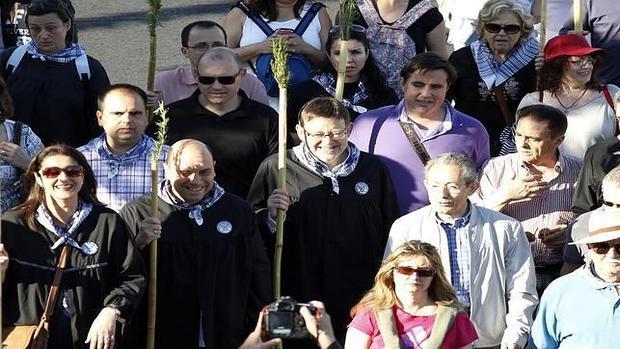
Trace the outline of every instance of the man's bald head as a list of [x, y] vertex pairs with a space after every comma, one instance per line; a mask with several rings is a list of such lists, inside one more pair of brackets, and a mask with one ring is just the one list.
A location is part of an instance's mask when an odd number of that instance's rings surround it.
[[199, 69], [203, 66], [210, 64], [222, 64], [235, 63], [240, 70], [243, 66], [243, 63], [237, 53], [233, 50], [229, 48], [225, 47], [216, 47], [206, 51], [200, 58], [198, 64]]
[[194, 204], [200, 202], [209, 192], [213, 187], [215, 180], [214, 160], [210, 151], [206, 145], [200, 141], [189, 139], [177, 141], [172, 146], [169, 153], [166, 169], [166, 176], [172, 185], [173, 193], [180, 199], [190, 204]]

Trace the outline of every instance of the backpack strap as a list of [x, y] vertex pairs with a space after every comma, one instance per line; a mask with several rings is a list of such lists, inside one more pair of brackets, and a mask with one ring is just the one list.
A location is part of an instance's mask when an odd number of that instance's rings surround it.
[[79, 76], [81, 81], [87, 81], [90, 79], [91, 75], [90, 69], [88, 61], [88, 58], [86, 54], [83, 54], [74, 59], [78, 75]]
[[20, 45], [22, 46], [17, 46], [15, 50], [13, 51], [8, 60], [6, 66], [6, 72], [7, 78], [16, 70], [27, 51], [27, 45]]
[[301, 37], [306, 30], [309, 26], [320, 10], [324, 5], [320, 3], [313, 3], [310, 8], [302, 18], [294, 30], [295, 34]]
[[21, 145], [22, 131], [22, 126], [23, 124], [19, 121], [14, 121], [13, 130], [13, 134], [12, 143], [13, 143], [19, 146]]
[[259, 15], [251, 11], [243, 1], [240, 1], [235, 5], [244, 12], [250, 20], [251, 20], [265, 33], [267, 37], [271, 36], [274, 32], [274, 31], [263, 18]]
[[369, 138], [368, 153], [370, 154], [374, 154], [374, 152], [378, 136], [378, 134], [383, 124], [386, 120], [388, 116], [388, 114], [383, 114], [383, 115], [376, 119], [373, 125], [371, 132], [370, 139]]
[[425, 343], [424, 348], [440, 348], [448, 331], [451, 329], [456, 319], [457, 311], [454, 307], [450, 306], [442, 305], [438, 305], [431, 333]]
[[404, 348], [399, 336], [398, 333], [392, 307], [387, 309], [382, 309], [375, 312], [375, 316], [377, 321], [377, 325], [382, 339], [384, 343], [384, 349], [400, 349]]

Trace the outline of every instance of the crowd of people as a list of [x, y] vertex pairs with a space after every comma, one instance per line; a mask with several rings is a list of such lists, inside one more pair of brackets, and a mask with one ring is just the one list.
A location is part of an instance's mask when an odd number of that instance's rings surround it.
[[[157, 73], [154, 91], [146, 91], [128, 82], [110, 83], [104, 67], [78, 43], [74, 6], [67, 0], [4, 1], [1, 6], [3, 49], [0, 53], [0, 189], [2, 221], [0, 252], [2, 339], [7, 348], [23, 348], [17, 341], [37, 342], [50, 349], [145, 348], [150, 312], [155, 309], [154, 347], [265, 349], [283, 343], [288, 348], [358, 349], [375, 348], [620, 348], [614, 333], [620, 323], [620, 134], [616, 108], [620, 106], [619, 69], [611, 57], [620, 49], [620, 19], [611, 2], [584, 0], [584, 31], [573, 31], [570, 2], [549, 0], [555, 31], [541, 47], [536, 27], [541, 15], [539, 0], [494, 0], [465, 2], [424, 0], [356, 0], [347, 52], [341, 52], [344, 26], [340, 12], [333, 23], [324, 5], [312, 0], [246, 0], [235, 3], [222, 24], [202, 19], [180, 28], [181, 52], [189, 64]], [[288, 68], [294, 77], [289, 87], [287, 117], [286, 184], [281, 187], [278, 151], [278, 115], [270, 105], [279, 98], [270, 69], [272, 42], [278, 37], [288, 40]], [[275, 276], [283, 294], [308, 304], [296, 310], [304, 320], [307, 339], [270, 338], [266, 322]], [[165, 102], [169, 118], [166, 145], [157, 144], [158, 127], [147, 114], [157, 99]], [[344, 95], [336, 100], [337, 73], [345, 58]], [[279, 246], [282, 250], [280, 274], [271, 274]], [[153, 304], [147, 300], [149, 285], [157, 291]], [[278, 226], [284, 231], [283, 244], [276, 247]], [[148, 260], [157, 261], [157, 271], [149, 270]]]

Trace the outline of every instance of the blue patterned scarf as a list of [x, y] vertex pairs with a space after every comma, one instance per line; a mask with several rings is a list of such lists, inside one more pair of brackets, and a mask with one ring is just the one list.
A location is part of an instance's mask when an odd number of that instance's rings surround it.
[[47, 60], [61, 63], [65, 63], [69, 62], [86, 53], [85, 49], [78, 43], [73, 43], [68, 47], [60, 51], [56, 52], [52, 54], [48, 54], [41, 52], [33, 41], [28, 44], [27, 53], [29, 54], [34, 58], [43, 61]]
[[204, 222], [202, 215], [202, 211], [203, 211], [210, 207], [218, 201], [224, 193], [224, 189], [220, 187], [217, 183], [214, 183], [213, 187], [201, 201], [195, 204], [190, 204], [182, 201], [175, 197], [172, 191], [171, 182], [167, 179], [166, 179], [160, 183], [159, 187], [158, 196], [165, 202], [180, 210], [187, 210], [189, 218], [194, 220], [198, 226], [202, 226]]
[[125, 165], [129, 165], [135, 161], [140, 159], [149, 146], [148, 138], [143, 135], [138, 143], [131, 149], [127, 152], [122, 154], [115, 154], [110, 151], [109, 150], [106, 144], [106, 137], [104, 132], [96, 140], [94, 147], [97, 151], [99, 156], [108, 164], [109, 168], [107, 175], [108, 179], [115, 177], [119, 173], [119, 169]]
[[[351, 99], [342, 99], [342, 103], [348, 108], [349, 108], [360, 114], [365, 112], [368, 110], [366, 108], [358, 105], [359, 104], [368, 98], [368, 94], [366, 84], [366, 77], [361, 77], [358, 83], [355, 93]], [[316, 82], [322, 86], [332, 97], [335, 97], [336, 91], [336, 79], [334, 79], [333, 75], [326, 72], [315, 74], [311, 79]]]
[[86, 255], [94, 254], [97, 249], [93, 250], [93, 242], [87, 242], [81, 245], [71, 237], [77, 229], [85, 220], [91, 212], [94, 206], [90, 203], [79, 200], [76, 210], [72, 216], [70, 221], [65, 228], [56, 223], [48, 209], [43, 205], [39, 205], [35, 214], [35, 219], [45, 228], [60, 238], [51, 246], [52, 251], [62, 245], [67, 244], [79, 250]]
[[493, 54], [490, 50], [486, 42], [479, 40], [475, 41], [470, 45], [475, 63], [476, 63], [480, 77], [484, 82], [489, 91], [500, 85], [514, 75], [521, 69], [532, 61], [536, 57], [539, 52], [539, 45], [537, 39], [533, 36], [531, 36], [522, 43], [511, 50], [503, 62], [498, 62]]
[[360, 153], [357, 147], [352, 143], [348, 142], [348, 156], [342, 163], [336, 166], [331, 171], [326, 164], [319, 160], [315, 155], [311, 153], [310, 149], [303, 142], [293, 148], [294, 153], [302, 164], [312, 171], [331, 180], [333, 193], [339, 194], [340, 189], [337, 177], [345, 177], [351, 174], [355, 169], [359, 160]]

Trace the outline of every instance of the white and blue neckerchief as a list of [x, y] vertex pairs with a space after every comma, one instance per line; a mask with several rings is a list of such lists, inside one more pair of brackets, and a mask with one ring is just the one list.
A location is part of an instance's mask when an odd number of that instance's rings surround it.
[[[367, 79], [362, 76], [358, 82], [358, 85], [352, 98], [348, 99], [343, 98], [341, 102], [345, 105], [345, 107], [349, 108], [360, 114], [366, 112], [368, 108], [358, 105], [368, 98], [368, 94], [366, 84]], [[311, 79], [316, 82], [322, 86], [333, 98], [336, 93], [336, 81], [333, 75], [326, 72], [315, 74]]]
[[115, 177], [119, 172], [120, 168], [128, 165], [140, 159], [148, 148], [149, 144], [147, 137], [143, 135], [138, 143], [131, 149], [125, 153], [121, 154], [115, 154], [110, 151], [106, 143], [105, 133], [103, 133], [96, 139], [95, 148], [100, 158], [108, 165], [107, 178], [109, 179]]
[[201, 201], [195, 204], [189, 204], [180, 200], [173, 195], [171, 188], [171, 182], [167, 179], [160, 183], [159, 188], [158, 195], [162, 200], [178, 209], [189, 211], [188, 216], [195, 221], [198, 226], [202, 226], [204, 222], [202, 215], [202, 211], [205, 210], [213, 205], [221, 198], [225, 191], [216, 183], [214, 183], [213, 187]]
[[83, 253], [87, 255], [93, 254], [92, 243], [87, 242], [81, 245], [71, 237], [77, 229], [85, 220], [91, 212], [94, 207], [91, 203], [79, 200], [78, 205], [69, 222], [64, 228], [55, 222], [47, 208], [43, 205], [39, 205], [35, 214], [35, 218], [41, 225], [59, 238], [51, 247], [53, 251], [60, 246], [67, 244], [79, 250]]
[[481, 39], [474, 42], [470, 45], [474, 60], [477, 66], [479, 74], [489, 91], [500, 85], [514, 75], [533, 60], [539, 54], [539, 45], [537, 39], [533, 36], [531, 36], [517, 46], [508, 54], [503, 62], [498, 62], [486, 43]]
[[31, 55], [33, 59], [38, 59], [42, 61], [50, 61], [62, 63], [66, 63], [74, 60], [78, 57], [86, 53], [85, 49], [78, 43], [73, 43], [68, 47], [60, 51], [50, 54], [44, 53], [39, 50], [34, 41], [31, 41], [28, 45], [27, 49], [27, 53]]
[[348, 157], [341, 163], [330, 170], [328, 166], [317, 158], [310, 150], [306, 144], [303, 142], [293, 148], [294, 153], [301, 163], [310, 170], [322, 176], [330, 179], [332, 184], [332, 191], [338, 195], [340, 191], [338, 180], [338, 177], [345, 177], [351, 174], [355, 169], [359, 160], [360, 153], [358, 148], [352, 143], [348, 142]]

